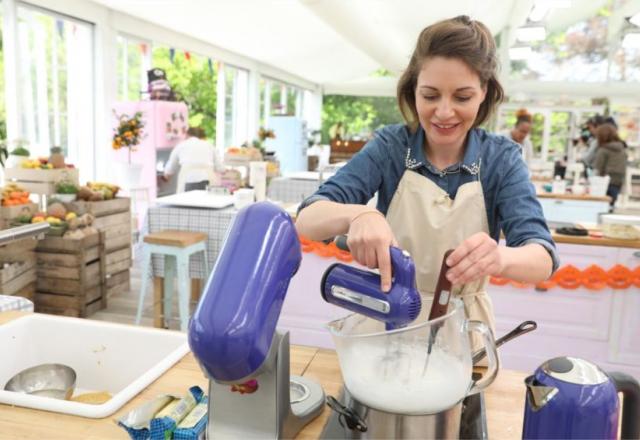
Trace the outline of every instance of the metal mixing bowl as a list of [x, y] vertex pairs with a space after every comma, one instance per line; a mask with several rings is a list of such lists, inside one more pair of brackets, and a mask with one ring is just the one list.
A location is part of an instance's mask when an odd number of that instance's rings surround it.
[[12, 377], [7, 383], [3, 389], [10, 391], [65, 400], [70, 398], [74, 391], [76, 383], [76, 373], [71, 367], [60, 364], [41, 364], [24, 370]]

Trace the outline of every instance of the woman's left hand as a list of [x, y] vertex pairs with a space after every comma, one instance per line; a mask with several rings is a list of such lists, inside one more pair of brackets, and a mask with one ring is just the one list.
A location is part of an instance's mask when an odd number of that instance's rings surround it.
[[493, 276], [499, 275], [504, 270], [504, 263], [501, 248], [489, 235], [483, 232], [480, 232], [473, 235], [460, 244], [450, 255], [447, 260], [447, 264], [450, 268], [447, 273], [447, 277], [453, 285], [460, 285], [475, 281], [488, 275]]

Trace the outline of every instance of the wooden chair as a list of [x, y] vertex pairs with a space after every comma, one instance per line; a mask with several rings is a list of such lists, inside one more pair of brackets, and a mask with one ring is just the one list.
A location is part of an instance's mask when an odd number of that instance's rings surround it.
[[167, 317], [171, 315], [171, 310], [173, 291], [173, 280], [177, 270], [180, 325], [182, 332], [187, 330], [189, 318], [189, 303], [191, 295], [191, 284], [189, 276], [189, 262], [191, 255], [203, 251], [204, 261], [204, 274], [209, 273], [209, 268], [207, 260], [206, 247], [207, 233], [173, 230], [166, 230], [146, 235], [143, 240], [142, 282], [136, 319], [136, 324], [140, 324], [144, 300], [152, 270], [151, 265], [151, 254], [164, 254], [164, 307], [165, 325], [169, 326]]

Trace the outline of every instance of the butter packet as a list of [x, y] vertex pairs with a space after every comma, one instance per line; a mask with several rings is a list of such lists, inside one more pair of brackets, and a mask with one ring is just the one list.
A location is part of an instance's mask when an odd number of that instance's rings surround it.
[[150, 423], [150, 440], [164, 440], [172, 438], [172, 434], [176, 427], [197, 404], [201, 401], [204, 396], [203, 390], [197, 386], [193, 386], [185, 396], [178, 401], [176, 405], [170, 408], [165, 408], [152, 419]]
[[132, 410], [127, 413], [117, 421], [118, 425], [123, 427], [128, 433], [132, 440], [147, 440], [150, 436], [150, 423], [156, 414], [174, 402], [176, 403], [180, 400], [174, 396], [164, 395], [156, 398]]
[[197, 440], [204, 439], [206, 427], [208, 422], [208, 398], [205, 396], [195, 407], [178, 425], [173, 433], [173, 440]]

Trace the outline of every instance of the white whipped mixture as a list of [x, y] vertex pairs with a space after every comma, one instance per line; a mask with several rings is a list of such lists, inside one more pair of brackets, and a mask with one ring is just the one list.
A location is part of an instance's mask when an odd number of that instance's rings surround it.
[[426, 348], [409, 350], [394, 350], [393, 346], [367, 345], [349, 353], [345, 359], [340, 359], [346, 386], [353, 396], [361, 402], [373, 408], [391, 413], [408, 414], [433, 414], [450, 408], [464, 398], [470, 386], [471, 380], [471, 365], [465, 363], [435, 346], [430, 355], [427, 370], [424, 369], [427, 352]]

